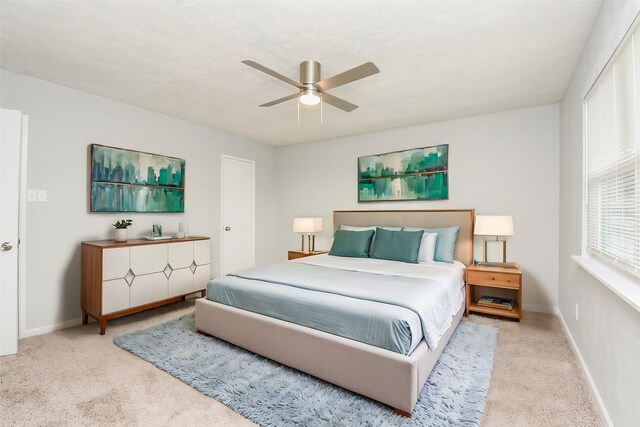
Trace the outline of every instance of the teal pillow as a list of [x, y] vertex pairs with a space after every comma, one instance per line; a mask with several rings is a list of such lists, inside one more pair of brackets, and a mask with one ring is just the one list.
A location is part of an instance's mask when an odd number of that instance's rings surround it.
[[[340, 225], [340, 230], [357, 231], [370, 230], [374, 230], [374, 231], [379, 227], [377, 226], [368, 226], [366, 227], [356, 226]], [[393, 227], [395, 226], [390, 227], [384, 226], [383, 229], [397, 231], [401, 231], [403, 227]], [[370, 254], [375, 241], [375, 235], [374, 233], [369, 250], [369, 254]]]
[[409, 263], [418, 263], [418, 257], [423, 231], [392, 231], [381, 228], [376, 228], [376, 235], [371, 252], [371, 258], [399, 261]]
[[435, 248], [434, 261], [453, 263], [454, 259], [454, 255], [455, 245], [460, 226], [450, 226], [452, 227], [435, 228], [431, 229], [409, 228], [406, 227], [402, 230], [411, 231], [423, 230], [426, 233], [437, 233], [436, 245]]
[[329, 255], [348, 257], [369, 258], [369, 250], [372, 238], [376, 230], [357, 231], [335, 230], [333, 243], [330, 250]]

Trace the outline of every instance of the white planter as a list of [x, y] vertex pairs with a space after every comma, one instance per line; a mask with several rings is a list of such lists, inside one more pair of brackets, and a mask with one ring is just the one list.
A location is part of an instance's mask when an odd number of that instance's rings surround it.
[[115, 241], [118, 242], [127, 242], [128, 238], [128, 231], [126, 228], [122, 229], [117, 229], [116, 227], [115, 232]]

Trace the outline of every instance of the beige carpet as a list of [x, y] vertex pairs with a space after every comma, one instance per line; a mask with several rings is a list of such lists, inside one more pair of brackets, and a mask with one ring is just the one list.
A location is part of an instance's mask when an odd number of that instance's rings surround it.
[[[18, 355], [0, 358], [0, 422], [2, 426], [159, 425], [211, 425], [241, 426], [253, 424], [219, 403], [203, 395], [160, 370], [115, 346], [111, 340], [116, 336], [193, 312], [192, 300], [109, 322], [106, 336], [99, 336], [96, 323], [21, 340]], [[600, 422], [574, 356], [563, 334], [557, 316], [527, 313], [521, 323], [471, 316], [470, 321], [495, 325], [500, 329], [493, 373], [483, 424], [489, 426], [600, 426]]]

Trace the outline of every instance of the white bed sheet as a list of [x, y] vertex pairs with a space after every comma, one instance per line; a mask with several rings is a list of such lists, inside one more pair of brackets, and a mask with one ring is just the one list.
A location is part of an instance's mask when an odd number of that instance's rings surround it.
[[[340, 257], [324, 254], [296, 259], [289, 262], [293, 262], [345, 270], [364, 272], [383, 275], [435, 280], [445, 286], [449, 298], [448, 303], [443, 299], [434, 299], [440, 304], [447, 304], [449, 307], [437, 307], [434, 312], [449, 313], [449, 319], [442, 319], [437, 336], [441, 337], [451, 324], [454, 316], [464, 302], [465, 295], [463, 290], [466, 265], [458, 261], [452, 263], [438, 262], [425, 262], [416, 264], [369, 258]], [[418, 344], [422, 337], [414, 335], [412, 341], [412, 350]]]

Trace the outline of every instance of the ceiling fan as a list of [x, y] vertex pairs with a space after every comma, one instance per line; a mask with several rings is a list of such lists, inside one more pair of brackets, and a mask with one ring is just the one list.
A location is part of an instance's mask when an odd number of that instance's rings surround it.
[[298, 98], [301, 103], [307, 105], [315, 105], [319, 103], [321, 99], [328, 104], [348, 112], [355, 110], [358, 106], [326, 92], [327, 90], [350, 83], [357, 80], [376, 74], [380, 71], [374, 63], [368, 62], [359, 66], [324, 80], [320, 80], [321, 76], [321, 64], [312, 60], [307, 60], [300, 63], [300, 81], [295, 81], [252, 60], [244, 60], [243, 63], [291, 85], [299, 89], [298, 92], [270, 102], [260, 105], [262, 107], [270, 107], [292, 99]]

